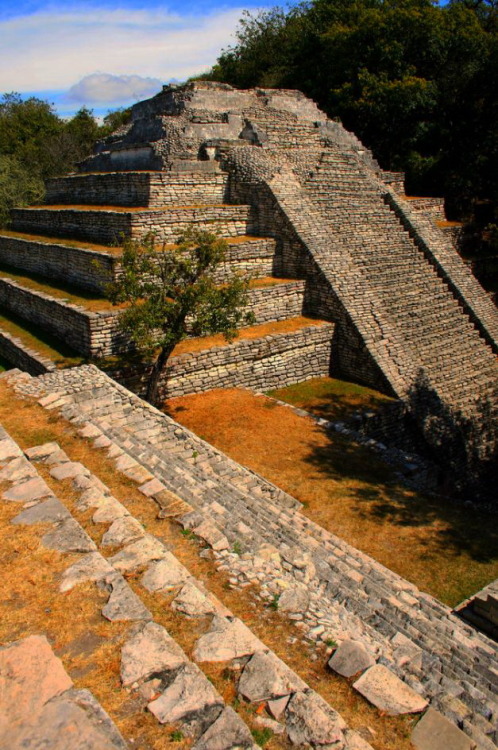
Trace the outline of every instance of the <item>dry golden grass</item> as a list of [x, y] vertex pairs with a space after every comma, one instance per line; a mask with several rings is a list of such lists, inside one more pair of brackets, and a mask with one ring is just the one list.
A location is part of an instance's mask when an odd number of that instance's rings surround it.
[[122, 255], [122, 248], [118, 246], [108, 246], [67, 238], [43, 236], [3, 229], [0, 231], [0, 237], [3, 236], [50, 244], [57, 244], [87, 250], [92, 250], [105, 253]]
[[47, 279], [39, 275], [21, 271], [6, 266], [0, 265], [0, 278], [15, 281], [27, 289], [46, 294], [58, 299], [64, 300], [75, 305], [81, 306], [90, 311], [103, 311], [122, 308], [126, 305], [114, 305], [106, 298], [65, 283], [54, 279]]
[[427, 497], [396, 484], [390, 469], [367, 450], [336, 434], [330, 435], [310, 419], [296, 415], [293, 411], [264, 397], [256, 397], [248, 391], [235, 390], [217, 391], [172, 399], [165, 404], [166, 410], [176, 419], [244, 465], [258, 472], [304, 503], [303, 513], [314, 521], [446, 603], [453, 606], [498, 576], [498, 525], [489, 523], [489, 514], [456, 506], [445, 498]]
[[[76, 433], [74, 427], [53, 413], [44, 410], [33, 402], [17, 398], [5, 382], [0, 382], [0, 421], [23, 448], [49, 441], [57, 441], [73, 460], [82, 462], [108, 486], [116, 498], [153, 534], [164, 542], [184, 565], [237, 616], [241, 618], [268, 646], [340, 712], [351, 727], [359, 729], [369, 726], [375, 736], [370, 741], [375, 750], [409, 750], [411, 744], [408, 739], [414, 719], [410, 717], [384, 717], [352, 690], [348, 681], [332, 674], [326, 669], [326, 653], [321, 653], [317, 661], [312, 661], [313, 647], [300, 641], [300, 631], [277, 611], [267, 607], [254, 597], [251, 588], [236, 591], [229, 587], [227, 577], [216, 569], [212, 562], [199, 557], [199, 542], [182, 534], [178, 525], [167, 519], [157, 519], [157, 506], [137, 491], [135, 483], [118, 473], [104, 450], [96, 450]], [[135, 747], [145, 750], [187, 746], [185, 744], [167, 742], [169, 734], [163, 732], [158, 740], [158, 725], [148, 712], [137, 712], [132, 701], [123, 702], [118, 684], [118, 647], [113, 651], [107, 637], [107, 647], [91, 657], [98, 667], [76, 679], [75, 670], [85, 671], [87, 664], [80, 660], [72, 667], [64, 655], [59, 653], [77, 685], [91, 689], [127, 738], [135, 737]], [[137, 586], [137, 576], [133, 573], [127, 579], [151, 611], [155, 620], [163, 624], [190, 656], [197, 636], [206, 622], [185, 619], [168, 608], [168, 598], [149, 595]], [[235, 689], [235, 675], [227, 676], [226, 665], [207, 665], [205, 671], [226, 700], [233, 700]], [[41, 471], [57, 492], [58, 497], [72, 509], [76, 495], [68, 482], [55, 483], [42, 466]], [[89, 524], [91, 513], [75, 514], [90, 535], [98, 542], [106, 527]], [[243, 705], [236, 708], [251, 726], [256, 727], [253, 707]], [[280, 737], [273, 737], [265, 747], [269, 750], [286, 748]], [[10, 597], [6, 606], [14, 612], [16, 596]], [[66, 607], [63, 616], [53, 618], [54, 626], [61, 620], [68, 620]], [[13, 537], [10, 527], [2, 529], [1, 536]], [[39, 632], [48, 632], [41, 620], [36, 625]], [[45, 564], [36, 564], [37, 572], [48, 571]], [[101, 617], [97, 617], [100, 626], [111, 627]], [[66, 555], [60, 569], [70, 563]], [[46, 587], [38, 585], [42, 598]], [[61, 595], [52, 593], [50, 601]], [[38, 610], [44, 610], [43, 598]], [[11, 641], [11, 635], [0, 636]], [[80, 587], [73, 592], [77, 598]], [[24, 616], [21, 609], [19, 623]], [[24, 540], [21, 548], [28, 547]], [[94, 590], [89, 586], [88, 595]]]

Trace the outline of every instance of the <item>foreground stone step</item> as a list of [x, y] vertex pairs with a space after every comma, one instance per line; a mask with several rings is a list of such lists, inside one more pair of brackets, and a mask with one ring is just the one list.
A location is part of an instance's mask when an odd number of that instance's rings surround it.
[[225, 203], [228, 175], [220, 170], [206, 172], [191, 165], [190, 171], [128, 172], [118, 172], [70, 175], [47, 180], [45, 203], [50, 204], [79, 204], [159, 207], [167, 205], [208, 204]]
[[59, 660], [53, 652], [45, 636], [33, 635], [0, 648], [0, 692], [2, 699], [0, 729], [0, 745], [11, 750], [20, 750], [27, 747], [42, 748], [70, 747], [75, 750], [125, 750], [128, 746], [107, 714], [89, 691], [74, 689], [72, 681]]
[[179, 236], [189, 227], [213, 231], [223, 236], [232, 236], [257, 234], [257, 222], [254, 210], [250, 206], [213, 205], [183, 206], [129, 209], [116, 207], [62, 207], [52, 206], [12, 209], [12, 229], [17, 231], [43, 235], [82, 239], [103, 244], [118, 245], [124, 237], [139, 238], [150, 232], [155, 233], [159, 241], [176, 242]]
[[[99, 294], [105, 294], [107, 285], [117, 278], [121, 249], [64, 239], [57, 240], [38, 235], [33, 235], [3, 230], [0, 234], [0, 263], [52, 279], [56, 279]], [[276, 254], [276, 243], [274, 239], [242, 236], [226, 238], [228, 245], [225, 263], [220, 265], [216, 279], [222, 283], [232, 273], [244, 273], [256, 278], [274, 275], [282, 275], [281, 263]]]
[[[218, 747], [227, 749], [236, 744], [247, 750], [256, 750], [251, 733], [239, 716], [225, 706], [223, 699], [199, 668], [195, 666], [163, 627], [152, 621], [152, 615], [121, 574], [147, 562], [169, 557], [166, 548], [156, 540], [147, 537], [140, 524], [140, 538], [145, 548], [130, 557], [128, 550], [131, 536], [130, 526], [132, 519], [121, 504], [109, 495], [107, 488], [82, 465], [71, 461], [55, 442], [26, 450], [27, 455], [50, 466], [50, 475], [60, 481], [71, 480], [75, 487], [81, 487], [83, 507], [97, 507], [102, 512], [105, 500], [115, 515], [120, 514], [110, 528], [128, 521], [128, 531], [117, 540], [115, 532], [110, 544], [124, 549], [107, 560], [97, 552], [95, 545], [64, 504], [52, 494], [47, 498], [22, 489], [31, 483], [30, 476], [19, 476], [19, 465], [35, 467], [15, 452], [15, 444], [3, 430], [3, 453], [13, 488], [1, 496], [12, 503], [11, 493], [17, 489], [16, 502], [24, 502], [24, 510], [12, 520], [13, 525], [45, 526], [41, 544], [60, 553], [80, 553], [80, 557], [63, 574], [59, 591], [66, 592], [87, 581], [95, 582], [99, 588], [110, 593], [101, 615], [111, 622], [131, 622], [131, 626], [121, 652], [121, 681], [125, 689], [131, 687], [136, 697], [162, 724], [179, 726], [184, 734], [203, 743], [207, 749], [215, 746], [213, 738], [203, 736], [216, 723]], [[20, 703], [19, 722], [6, 734], [13, 744], [5, 746], [21, 749], [32, 736], [45, 738], [50, 747], [75, 747], [85, 750], [126, 746], [98, 705], [86, 691], [79, 691], [66, 707], [66, 699], [61, 710], [53, 711], [50, 705], [46, 715], [38, 716], [33, 698], [27, 692], [29, 707]], [[73, 685], [68, 677], [61, 673], [56, 659], [50, 666], [51, 680], [48, 684], [53, 693], [43, 695], [43, 703]], [[96, 717], [103, 736], [98, 735], [72, 703], [79, 703], [80, 692]], [[16, 685], [10, 688], [17, 664], [11, 660], [6, 664], [7, 684], [0, 687], [12, 690], [17, 701]], [[71, 731], [80, 731], [79, 745], [64, 736]], [[49, 660], [42, 652], [36, 643], [37, 658], [44, 664]], [[96, 518], [95, 523], [108, 523], [102, 513]], [[34, 469], [38, 481], [45, 484]], [[0, 649], [0, 665], [4, 653]], [[112, 741], [106, 742], [108, 733]], [[12, 472], [13, 461], [17, 468]]]
[[[157, 539], [147, 534], [103, 484], [80, 464], [71, 462], [54, 442], [25, 451], [31, 459], [50, 464], [50, 476], [62, 481], [71, 479], [81, 496], [76, 506], [79, 510], [97, 509], [92, 522], [99, 524], [115, 518], [100, 545], [119, 549], [106, 561], [119, 573], [130, 574], [145, 571], [141, 578], [142, 586], [159, 598], [168, 590], [175, 589], [177, 593], [170, 606], [183, 616], [194, 617], [214, 615], [207, 632], [198, 639], [193, 655], [194, 660], [201, 664], [219, 662], [242, 666], [237, 688], [240, 698], [256, 704], [268, 703], [268, 708], [281, 722], [266, 720], [280, 732], [285, 728], [292, 744], [308, 743], [313, 747], [321, 746], [327, 737], [328, 743], [353, 750], [360, 739], [348, 729], [342, 718], [279, 659], [188, 572]], [[207, 730], [216, 716], [216, 731], [235, 733], [242, 747], [252, 747], [251, 735], [231, 709], [220, 715], [221, 698], [196, 666], [190, 663], [185, 654], [158, 624], [147, 622], [136, 627], [122, 649], [121, 678], [124, 685], [154, 697], [147, 706], [161, 723], [180, 722], [184, 732], [197, 738]], [[66, 571], [62, 585], [65, 591], [84, 575], [96, 578], [95, 569], [77, 562]], [[150, 619], [135, 614], [137, 606], [125, 600], [112, 616], [109, 602], [102, 612], [107, 617]], [[209, 736], [200, 738], [200, 743], [215, 742]], [[103, 518], [102, 510], [112, 511]], [[21, 522], [33, 521], [24, 517]]]
[[[349, 638], [363, 641], [375, 653], [379, 650], [390, 669], [450, 717], [455, 716], [445, 695], [447, 689], [457, 696], [470, 732], [478, 733], [483, 719], [489, 736], [495, 711], [492, 663], [496, 650], [495, 644], [465, 626], [443, 605], [295, 512], [281, 509], [266, 500], [262, 501], [247, 483], [244, 500], [240, 494], [241, 483], [235, 492], [231, 471], [224, 472], [225, 488], [219, 494], [215, 490], [213, 470], [217, 454], [190, 433], [111, 383], [104, 387], [102, 377], [94, 370], [84, 368], [59, 375], [48, 375], [36, 382], [55, 391], [52, 403], [72, 419], [88, 419], [160, 480], [154, 490], [160, 506], [161, 487], [169, 489], [212, 518], [233, 544], [242, 538], [245, 548], [251, 550], [251, 560], [266, 587], [262, 594], [269, 600], [283, 591], [272, 579], [289, 576], [293, 595], [290, 599], [290, 611], [303, 619], [309, 633], [317, 627], [317, 637], [334, 637], [335, 629], [349, 629]], [[227, 550], [218, 553], [221, 564], [235, 573], [234, 581], [251, 582], [250, 567]], [[263, 546], [270, 544], [280, 564], [263, 573], [266, 564], [253, 544]], [[398, 639], [406, 640], [412, 655], [398, 663]], [[62, 395], [75, 389], [79, 392], [72, 404]], [[302, 586], [307, 594], [305, 604], [297, 604]], [[160, 425], [167, 440], [162, 440], [158, 432]], [[420, 671], [420, 657], [428, 672]], [[488, 664], [486, 678], [480, 669]], [[96, 376], [102, 385], [96, 389]]]

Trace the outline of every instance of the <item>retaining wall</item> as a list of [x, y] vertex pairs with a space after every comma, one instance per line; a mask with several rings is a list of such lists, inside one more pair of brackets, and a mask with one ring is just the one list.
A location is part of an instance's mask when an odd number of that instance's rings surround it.
[[76, 351], [86, 357], [106, 356], [128, 349], [129, 345], [117, 327], [117, 311], [91, 312], [83, 308], [52, 297], [46, 294], [27, 289], [14, 281], [0, 278], [0, 304], [24, 319], [42, 327], [65, 342]]
[[[162, 380], [160, 386], [160, 398], [179, 396], [219, 388], [244, 387], [262, 391], [288, 385], [308, 379], [328, 375], [330, 370], [330, 344], [334, 329], [333, 324], [320, 324], [303, 328], [291, 333], [275, 334], [252, 340], [237, 340], [233, 343], [202, 351], [182, 354], [171, 358], [170, 364], [165, 373], [167, 384]], [[131, 368], [109, 370], [108, 374], [134, 392], [143, 395], [145, 391], [145, 383], [151, 368]]]
[[56, 366], [51, 360], [43, 357], [38, 353], [25, 346], [21, 340], [7, 332], [0, 329], [0, 355], [9, 362], [12, 366], [27, 372], [34, 376], [55, 370]]
[[206, 203], [223, 203], [228, 176], [221, 172], [200, 172], [158, 172], [114, 172], [98, 174], [74, 175], [52, 179], [47, 182], [45, 203], [50, 204], [77, 204], [158, 207], [171, 204], [182, 205], [190, 205]]
[[12, 210], [12, 228], [16, 231], [52, 236], [82, 239], [103, 244], [120, 244], [125, 237], [139, 238], [150, 232], [157, 234], [158, 239], [167, 242], [176, 242], [187, 227], [210, 230], [226, 237], [242, 235], [258, 234], [256, 216], [249, 206], [217, 206], [181, 207], [165, 210], [123, 211], [79, 209], [20, 208]]

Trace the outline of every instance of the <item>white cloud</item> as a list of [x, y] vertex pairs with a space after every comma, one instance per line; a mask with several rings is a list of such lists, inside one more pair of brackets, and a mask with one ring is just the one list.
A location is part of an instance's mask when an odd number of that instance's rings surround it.
[[139, 100], [153, 95], [161, 90], [161, 80], [154, 78], [146, 78], [136, 75], [127, 75], [117, 76], [104, 73], [95, 73], [84, 77], [81, 81], [71, 87], [67, 93], [66, 100], [83, 104], [96, 104], [100, 103], [113, 104], [127, 102], [131, 100]]
[[215, 61], [222, 47], [227, 47], [243, 9], [231, 9], [204, 16], [184, 16], [160, 11], [111, 10], [88, 7], [84, 10], [64, 11], [45, 11], [0, 22], [0, 91], [66, 90], [101, 71], [109, 71], [116, 77], [154, 78], [166, 82], [173, 78], [183, 80], [210, 67]]

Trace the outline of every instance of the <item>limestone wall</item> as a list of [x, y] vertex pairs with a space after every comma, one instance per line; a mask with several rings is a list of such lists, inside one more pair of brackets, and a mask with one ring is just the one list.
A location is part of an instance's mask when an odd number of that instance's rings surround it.
[[[9, 266], [65, 282], [101, 294], [106, 292], [106, 288], [120, 273], [119, 255], [98, 251], [60, 244], [6, 236], [0, 236], [0, 263]], [[225, 256], [226, 260], [216, 270], [215, 279], [221, 283], [234, 273], [238, 273], [256, 278], [274, 275], [279, 276], [296, 277], [294, 273], [285, 273], [282, 267], [280, 246], [276, 247], [275, 241], [270, 238], [262, 238], [257, 241], [242, 241], [229, 245]]]
[[205, 203], [223, 203], [224, 199], [227, 175], [221, 172], [205, 172], [199, 171], [194, 173], [183, 172], [179, 174], [171, 172], [121, 172], [81, 175], [74, 175], [52, 179], [47, 182], [45, 203], [50, 204], [70, 204], [138, 206], [158, 207], [171, 204], [182, 205], [195, 205]]
[[55, 370], [56, 368], [55, 364], [50, 360], [41, 356], [39, 353], [32, 350], [25, 346], [21, 340], [7, 332], [0, 329], [0, 356], [7, 360], [13, 367], [16, 367], [34, 376]]
[[[330, 342], [335, 328], [330, 323], [303, 328], [293, 333], [275, 334], [252, 340], [241, 340], [204, 351], [188, 353], [172, 358], [167, 372], [168, 384], [165, 388], [164, 379], [160, 387], [161, 397], [173, 397], [216, 388], [245, 387], [262, 391], [288, 385], [308, 379], [327, 375], [330, 370]], [[139, 372], [130, 369], [115, 370], [109, 373], [118, 381], [134, 392], [143, 395], [148, 370]]]
[[13, 281], [2, 278], [0, 282], [0, 305], [17, 314], [24, 319], [35, 323], [62, 340], [80, 354], [88, 357], [107, 356], [127, 348], [126, 341], [117, 328], [116, 311], [90, 312], [83, 308], [26, 288]]
[[28, 233], [81, 239], [104, 244], [119, 245], [123, 237], [139, 238], [150, 232], [157, 234], [158, 239], [167, 242], [176, 242], [180, 234], [188, 227], [210, 230], [226, 237], [258, 234], [256, 216], [249, 206], [220, 206], [174, 207], [165, 211], [157, 210], [131, 211], [59, 209], [61, 210], [39, 209], [13, 209], [12, 214], [12, 226], [14, 230]]
[[107, 253], [55, 243], [42, 242], [5, 236], [0, 236], [0, 263], [47, 277], [61, 280], [69, 284], [100, 293], [104, 292], [106, 287], [114, 278], [119, 258]]

